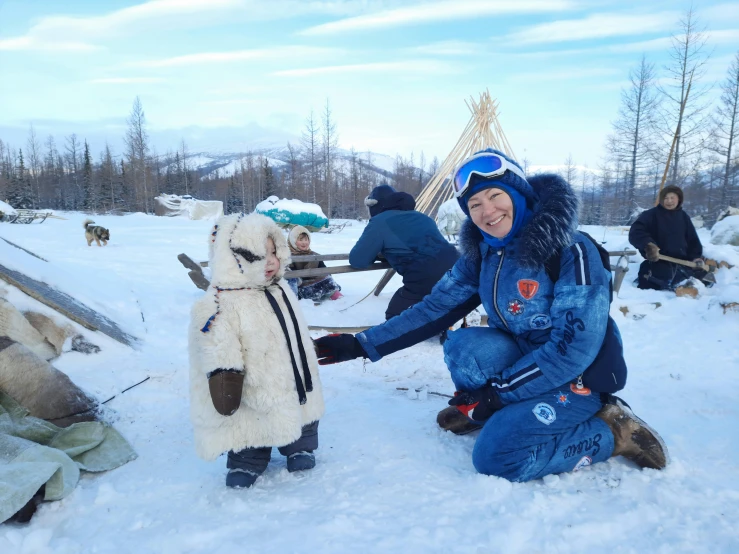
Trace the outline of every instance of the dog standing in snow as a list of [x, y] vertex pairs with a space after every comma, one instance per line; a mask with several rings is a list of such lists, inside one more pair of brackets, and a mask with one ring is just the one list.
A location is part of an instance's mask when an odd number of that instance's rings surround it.
[[100, 225], [94, 225], [94, 220], [86, 219], [83, 224], [85, 231], [85, 237], [90, 247], [94, 239], [98, 246], [105, 246], [110, 239], [110, 230]]
[[268, 217], [255, 214], [233, 214], [219, 218], [211, 235], [209, 265], [213, 276], [206, 294], [192, 307], [189, 335], [191, 413], [194, 428], [196, 450], [202, 459], [213, 460], [228, 450], [226, 485], [232, 487], [250, 487], [266, 469], [274, 446], [286, 457], [289, 472], [310, 469], [315, 465], [314, 451], [318, 445], [318, 421], [325, 411], [316, 356], [307, 325], [299, 308], [297, 299], [282, 276], [289, 261], [290, 253], [281, 229]]

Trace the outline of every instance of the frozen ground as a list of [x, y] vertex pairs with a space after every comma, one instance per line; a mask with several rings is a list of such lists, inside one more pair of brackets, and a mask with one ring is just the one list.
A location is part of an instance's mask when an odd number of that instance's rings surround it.
[[[317, 468], [304, 474], [289, 474], [276, 451], [267, 473], [250, 490], [226, 490], [224, 458], [208, 464], [195, 458], [188, 412], [186, 328], [191, 304], [200, 294], [175, 256], [181, 252], [205, 260], [210, 222], [140, 215], [95, 217], [96, 223], [111, 228], [111, 242], [105, 248], [85, 245], [81, 213], [60, 213], [68, 219], [27, 225], [0, 224], [0, 235], [49, 260], [32, 264], [24, 253], [0, 241], [0, 263], [43, 278], [117, 321], [130, 333], [143, 339], [137, 351], [98, 334], [79, 329], [104, 350], [94, 357], [67, 351], [54, 364], [99, 398], [106, 398], [149, 375], [152, 379], [111, 401], [114, 423], [140, 453], [137, 460], [109, 473], [84, 476], [75, 492], [61, 502], [43, 504], [29, 525], [0, 524], [0, 553], [76, 553], [393, 552], [528, 553], [619, 552], [739, 552], [739, 313], [723, 313], [718, 301], [739, 301], [739, 268], [719, 271], [719, 284], [695, 300], [664, 293], [639, 291], [631, 285], [637, 268], [634, 264], [611, 311], [623, 334], [631, 377], [622, 395], [640, 415], [661, 432], [671, 450], [672, 464], [664, 471], [641, 470], [621, 459], [523, 485], [476, 474], [470, 461], [475, 436], [455, 436], [438, 430], [434, 416], [447, 402], [429, 392], [452, 393], [439, 342], [432, 339], [374, 364], [357, 361], [321, 369], [328, 411], [321, 423]], [[387, 301], [399, 282], [394, 280], [379, 298], [372, 297], [343, 313], [338, 312], [362, 298], [381, 276], [376, 272], [337, 276], [345, 298], [316, 307], [311, 302], [301, 302], [310, 324], [351, 325], [381, 323]], [[364, 226], [355, 221], [338, 234], [314, 234], [313, 249], [323, 253], [348, 252]], [[627, 235], [620, 229], [587, 228], [611, 250], [627, 246]], [[18, 291], [5, 287], [17, 307], [48, 310]], [[739, 265], [739, 248], [708, 246], [708, 251]], [[618, 308], [628, 306], [627, 317]]]

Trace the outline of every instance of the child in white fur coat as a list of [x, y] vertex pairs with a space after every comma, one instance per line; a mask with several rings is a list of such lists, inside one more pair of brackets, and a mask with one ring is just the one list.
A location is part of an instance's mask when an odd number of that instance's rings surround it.
[[290, 260], [290, 253], [282, 231], [271, 219], [255, 213], [250, 215], [236, 214], [220, 217], [211, 235], [209, 267], [212, 273], [211, 283], [204, 296], [193, 305], [189, 333], [191, 412], [197, 453], [205, 460], [213, 460], [228, 450], [226, 485], [233, 487], [250, 487], [268, 466], [273, 445], [286, 457], [288, 472], [309, 469], [315, 466], [314, 450], [318, 447], [318, 421], [325, 411], [316, 357], [308, 329], [295, 296], [282, 276]]

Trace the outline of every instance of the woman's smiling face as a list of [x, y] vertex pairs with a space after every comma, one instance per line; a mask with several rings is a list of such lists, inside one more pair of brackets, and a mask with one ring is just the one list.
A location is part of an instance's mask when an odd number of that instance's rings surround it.
[[501, 239], [508, 235], [513, 225], [514, 209], [511, 197], [500, 188], [488, 188], [480, 191], [470, 197], [467, 204], [469, 211], [470, 217], [475, 225], [484, 232], [496, 238]]

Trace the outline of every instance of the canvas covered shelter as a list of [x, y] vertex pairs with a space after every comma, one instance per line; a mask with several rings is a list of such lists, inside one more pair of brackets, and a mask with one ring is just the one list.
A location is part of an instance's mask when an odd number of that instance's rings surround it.
[[155, 198], [155, 215], [172, 217], [177, 216], [182, 216], [193, 220], [210, 219], [214, 219], [223, 215], [223, 202], [219, 201], [207, 201], [195, 199], [188, 195], [183, 196], [167, 194], [161, 194]]

